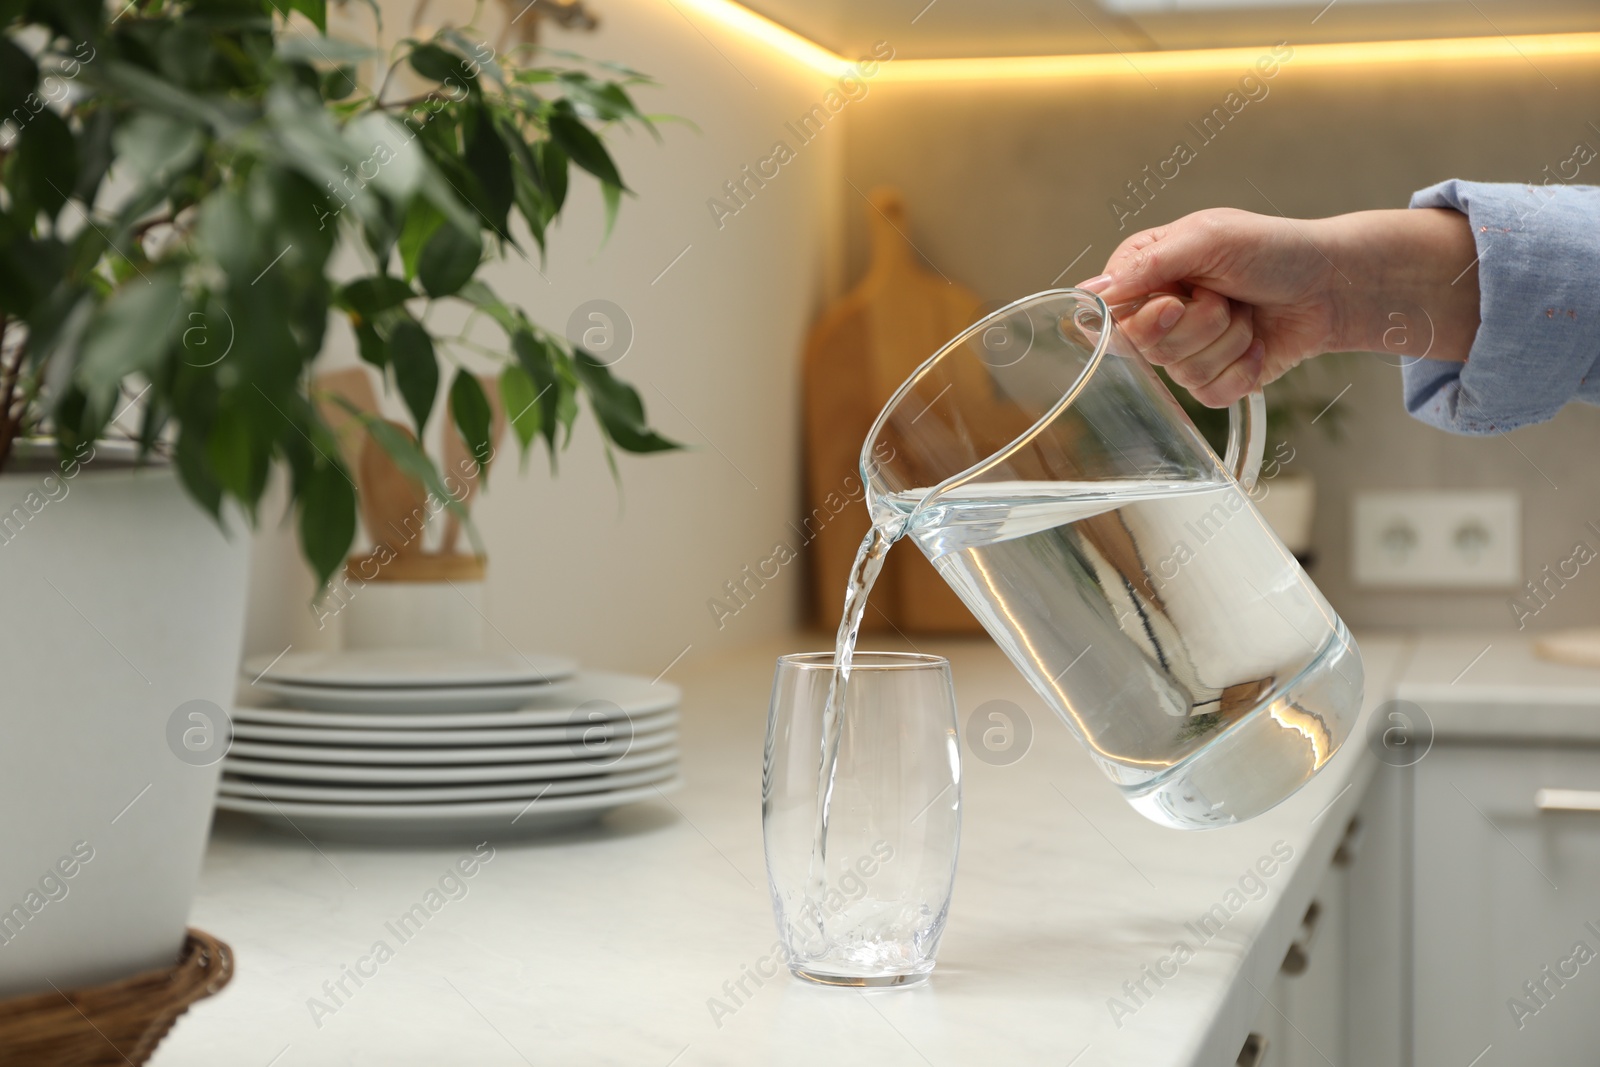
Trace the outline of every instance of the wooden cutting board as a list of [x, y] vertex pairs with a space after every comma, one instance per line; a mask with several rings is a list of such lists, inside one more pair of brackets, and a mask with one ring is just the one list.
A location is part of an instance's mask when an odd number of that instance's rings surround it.
[[[978, 317], [978, 296], [925, 267], [908, 236], [911, 232], [901, 194], [883, 187], [870, 194], [866, 214], [870, 229], [871, 261], [862, 280], [823, 314], [808, 337], [803, 366], [806, 508], [800, 524], [809, 559], [813, 621], [831, 631], [839, 622], [850, 565], [869, 524], [859, 472], [859, 453], [874, 420], [899, 385], [938, 348]], [[982, 628], [918, 550], [906, 544], [892, 551], [870, 601], [864, 627], [912, 632], [978, 632]]]

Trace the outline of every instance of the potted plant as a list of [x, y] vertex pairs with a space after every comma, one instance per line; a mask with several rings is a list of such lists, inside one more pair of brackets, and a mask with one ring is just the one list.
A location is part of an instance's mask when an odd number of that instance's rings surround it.
[[323, 583], [343, 565], [357, 529], [355, 485], [308, 381], [333, 317], [349, 322], [361, 354], [403, 398], [414, 434], [367, 415], [366, 429], [406, 472], [458, 509], [418, 442], [439, 397], [481, 471], [489, 455], [490, 403], [478, 379], [456, 358], [474, 339], [440, 332], [427, 311], [454, 302], [494, 325], [502, 366], [496, 383], [524, 458], [540, 438], [554, 459], [586, 402], [610, 451], [649, 452], [678, 447], [650, 429], [637, 392], [478, 279], [486, 256], [537, 253], [581, 172], [598, 181], [611, 222], [626, 188], [600, 136], [610, 124], [650, 125], [628, 96], [640, 74], [519, 48], [504, 56], [466, 30], [404, 41], [386, 58], [326, 37], [324, 0], [132, 0], [16, 0], [0, 13], [0, 572], [7, 578], [9, 624], [0, 657], [6, 688], [0, 786], [8, 816], [0, 840], [0, 996], [100, 981], [167, 962], [179, 946], [207, 831], [242, 633], [247, 536], [274, 469], [283, 470], [306, 561]]

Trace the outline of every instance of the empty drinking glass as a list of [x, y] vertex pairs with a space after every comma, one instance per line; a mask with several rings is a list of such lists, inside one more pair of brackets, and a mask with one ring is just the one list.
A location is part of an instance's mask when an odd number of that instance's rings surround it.
[[[834, 670], [832, 652], [787, 655], [778, 659], [767, 728], [763, 777], [763, 822], [767, 868], [776, 921], [793, 974], [822, 984], [883, 987], [920, 981], [932, 971], [950, 900], [959, 842], [961, 785], [954, 695], [948, 660], [932, 655], [856, 651], [845, 692], [836, 761], [829, 775], [824, 744], [824, 722]], [[827, 833], [818, 838], [818, 811], [827, 796]]]

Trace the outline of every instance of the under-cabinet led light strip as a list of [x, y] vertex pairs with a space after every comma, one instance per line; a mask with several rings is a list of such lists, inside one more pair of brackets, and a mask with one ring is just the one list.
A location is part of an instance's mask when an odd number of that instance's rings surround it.
[[[1251, 65], [1262, 55], [1263, 47], [1232, 47], [1184, 50], [1030, 56], [897, 59], [882, 65], [873, 82], [937, 82], [1152, 75], [1240, 69]], [[1553, 34], [1298, 44], [1291, 41], [1294, 67], [1370, 65], [1600, 55], [1600, 32], [1577, 32]], [[675, 4], [712, 19], [832, 78], [852, 70], [854, 62], [731, 0], [674, 0]]]

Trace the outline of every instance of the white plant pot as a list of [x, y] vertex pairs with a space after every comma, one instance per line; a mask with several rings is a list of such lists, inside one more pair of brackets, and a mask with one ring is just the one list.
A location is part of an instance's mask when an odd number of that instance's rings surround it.
[[0, 804], [0, 997], [97, 983], [171, 963], [181, 946], [208, 833], [221, 751], [179, 757], [169, 739], [169, 722], [180, 705], [196, 700], [231, 709], [239, 658], [250, 543], [241, 522], [227, 536], [187, 497], [168, 468], [112, 469], [106, 457], [63, 476], [60, 471], [0, 475], [0, 588], [4, 588], [4, 636], [0, 643]]
[[347, 649], [377, 649], [410, 648], [476, 652], [484, 649], [483, 582], [406, 582], [372, 581], [361, 584], [346, 582], [316, 607], [320, 621], [336, 614], [343, 624], [343, 647]]

